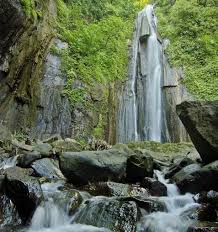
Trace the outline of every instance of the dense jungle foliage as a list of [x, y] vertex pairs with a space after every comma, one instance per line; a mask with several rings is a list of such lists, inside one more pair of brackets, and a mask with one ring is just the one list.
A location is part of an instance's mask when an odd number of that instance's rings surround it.
[[184, 68], [185, 77], [184, 82], [190, 91], [196, 98], [204, 100], [218, 100], [218, 23], [218, 0], [178, 0], [174, 1], [162, 0], [157, 3], [157, 13], [159, 25], [159, 30], [161, 34], [162, 38], [167, 38], [170, 40], [170, 44], [167, 49], [167, 54], [172, 65]]
[[[135, 14], [148, 2], [145, 0], [105, 0], [99, 1], [91, 0], [73, 0], [65, 2], [62, 0], [57, 0], [58, 6], [58, 13], [57, 26], [60, 39], [68, 43], [68, 48], [61, 52], [64, 70], [67, 74], [68, 78], [68, 86], [65, 91], [73, 104], [77, 101], [83, 101], [84, 91], [85, 91], [83, 87], [72, 90], [72, 83], [75, 78], [80, 80], [84, 83], [91, 85], [98, 83], [105, 85], [116, 80], [125, 78], [128, 64], [128, 43], [132, 36]], [[59, 52], [54, 47], [52, 51]]]
[[[208, 100], [218, 100], [218, 94], [218, 0], [159, 0], [155, 1], [143, 0], [103, 0], [99, 1], [93, 0], [56, 0], [58, 7], [58, 16], [56, 25], [58, 32], [60, 38], [68, 43], [69, 47], [61, 52], [64, 65], [64, 69], [68, 77], [68, 86], [65, 92], [70, 97], [72, 104], [76, 101], [82, 101], [84, 89], [82, 88], [76, 90], [71, 88], [73, 80], [76, 78], [90, 85], [97, 83], [106, 84], [112, 81], [125, 78], [127, 69], [128, 57], [128, 47], [132, 34], [136, 13], [148, 3], [155, 3], [158, 18], [159, 32], [163, 38], [168, 38], [170, 42], [166, 52], [172, 65], [183, 68], [185, 75], [184, 82], [190, 91], [197, 99]], [[34, 0], [21, 0], [26, 13], [35, 17], [41, 17], [41, 12], [36, 8]], [[54, 52], [59, 52], [56, 48], [52, 48]]]

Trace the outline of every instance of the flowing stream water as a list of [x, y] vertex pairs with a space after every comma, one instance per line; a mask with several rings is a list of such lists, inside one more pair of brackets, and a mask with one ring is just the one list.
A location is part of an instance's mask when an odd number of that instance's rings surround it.
[[[159, 197], [158, 200], [163, 202], [166, 206], [167, 212], [157, 212], [149, 214], [142, 210], [143, 214], [142, 218], [138, 224], [137, 228], [137, 232], [187, 232], [188, 227], [194, 222], [183, 215], [186, 211], [200, 206], [196, 203], [194, 203], [193, 196], [188, 193], [184, 195], [180, 195], [176, 185], [174, 184], [169, 184], [160, 171], [155, 171], [156, 178], [161, 182], [166, 185], [168, 193], [168, 197]], [[55, 193], [61, 194], [58, 189], [63, 183], [47, 183], [42, 185], [42, 189], [46, 200], [45, 203], [37, 208], [32, 219], [31, 227], [25, 232], [109, 232], [110, 230], [103, 228], [98, 228], [93, 226], [77, 224], [73, 223], [75, 216], [69, 218], [68, 214], [67, 207], [65, 209], [53, 201]], [[98, 201], [99, 197], [93, 197], [91, 201]]]
[[167, 132], [164, 126], [164, 112], [162, 95], [163, 67], [162, 56], [163, 58], [162, 46], [158, 38], [157, 31], [157, 20], [155, 16], [153, 7], [152, 5], [148, 5], [139, 13], [136, 22], [136, 27], [132, 44], [131, 59], [129, 67], [129, 76], [124, 90], [120, 100], [120, 105], [118, 115], [117, 142], [122, 142], [142, 140], [162, 141]]
[[156, 176], [158, 180], [164, 184], [167, 188], [167, 197], [160, 197], [159, 199], [163, 201], [166, 206], [167, 212], [157, 212], [147, 215], [145, 215], [139, 224], [138, 228], [138, 232], [186, 232], [193, 223], [193, 221], [186, 216], [185, 217], [185, 212], [189, 212], [187, 211], [198, 208], [199, 204], [195, 203], [193, 199], [193, 194], [187, 193], [184, 195], [180, 195], [178, 188], [175, 184], [168, 183], [168, 180], [165, 179], [163, 175], [160, 171], [155, 171]]

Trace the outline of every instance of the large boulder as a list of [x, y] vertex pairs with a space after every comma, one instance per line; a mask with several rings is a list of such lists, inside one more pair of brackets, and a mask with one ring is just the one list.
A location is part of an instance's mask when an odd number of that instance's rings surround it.
[[85, 208], [82, 208], [80, 212], [76, 214], [74, 221], [75, 222], [80, 224], [84, 224], [91, 225], [98, 227], [102, 227], [112, 230], [110, 231], [125, 232], [136, 232], [136, 224], [138, 220], [139, 210], [135, 202], [133, 201], [121, 201], [117, 199], [103, 198], [97, 197], [93, 198], [86, 202]]
[[107, 180], [119, 182], [125, 178], [126, 170], [126, 164], [128, 155], [122, 151], [116, 150], [104, 150], [102, 151], [93, 151], [73, 152], [69, 152], [63, 153], [60, 157], [60, 168], [62, 172], [68, 180], [70, 182], [74, 184], [81, 185], [88, 184], [88, 182], [109, 181]]
[[175, 182], [179, 182], [185, 179], [186, 177], [187, 176], [193, 173], [194, 172], [199, 171], [201, 168], [199, 164], [191, 164], [187, 166], [182, 169], [173, 176], [173, 179]]
[[41, 187], [37, 179], [29, 176], [27, 171], [18, 167], [13, 167], [5, 170], [5, 184], [4, 182], [5, 192], [7, 196], [13, 203], [15, 205], [19, 215], [23, 223], [24, 224], [28, 224], [34, 212], [37, 207], [41, 202], [43, 198], [43, 194], [41, 188]]
[[191, 159], [187, 157], [181, 156], [183, 157], [177, 157], [173, 160], [173, 164], [174, 165], [170, 166], [169, 170], [167, 170], [167, 174], [166, 172], [165, 176], [167, 179], [172, 178], [173, 174], [174, 175], [186, 166], [187, 166], [194, 163], [195, 162]]
[[210, 102], [196, 102], [184, 102], [177, 106], [177, 112], [181, 120], [189, 133], [190, 137], [199, 153], [204, 163], [208, 163], [212, 162], [218, 159], [218, 101]]
[[152, 196], [167, 196], [167, 187], [161, 182], [153, 178], [145, 177], [147, 178], [144, 178], [142, 182], [139, 184], [143, 187], [149, 190], [149, 192], [151, 195]]
[[189, 192], [194, 193], [198, 193], [202, 191], [209, 191], [211, 190], [218, 191], [218, 161], [215, 161], [203, 167], [199, 170], [196, 170], [192, 172], [189, 172], [189, 174], [177, 180], [176, 184], [178, 186], [182, 193]]
[[145, 177], [152, 177], [153, 175], [153, 158], [148, 154], [133, 154], [135, 155], [131, 155], [127, 160], [127, 166], [126, 171], [127, 175], [126, 177], [128, 182], [133, 182], [133, 183], [142, 181]]

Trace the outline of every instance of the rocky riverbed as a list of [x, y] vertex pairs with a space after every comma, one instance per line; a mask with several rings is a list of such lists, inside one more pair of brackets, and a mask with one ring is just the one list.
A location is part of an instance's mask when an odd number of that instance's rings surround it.
[[174, 232], [217, 231], [218, 187], [218, 160], [205, 165], [192, 144], [163, 144], [151, 142], [140, 142], [125, 144], [118, 144], [108, 149], [95, 151], [85, 150], [81, 144], [71, 139], [60, 140], [56, 137], [46, 141], [22, 141], [13, 140], [1, 143], [1, 166], [0, 186], [1, 194], [0, 215], [1, 231], [47, 231], [67, 231], [94, 231], [141, 232], [146, 231], [155, 232], [170, 231]]

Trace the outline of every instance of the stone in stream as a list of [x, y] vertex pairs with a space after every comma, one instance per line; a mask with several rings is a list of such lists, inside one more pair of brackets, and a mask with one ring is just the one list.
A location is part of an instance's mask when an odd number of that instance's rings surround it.
[[191, 164], [181, 169], [179, 172], [175, 173], [175, 174], [172, 178], [174, 182], [180, 182], [184, 179], [187, 178], [185, 177], [193, 173], [194, 172], [199, 171], [201, 168], [202, 167], [198, 164]]
[[178, 172], [183, 168], [191, 164], [195, 163], [192, 159], [182, 156], [184, 157], [178, 156], [180, 157], [177, 157], [173, 160], [173, 164], [169, 169], [165, 175], [165, 176], [167, 179], [171, 178]]
[[17, 212], [15, 207], [8, 197], [6, 195], [2, 195], [1, 197], [0, 195], [0, 225], [5, 225], [3, 226], [10, 225], [19, 225], [21, 224], [21, 220]]
[[218, 191], [218, 161], [215, 161], [203, 167], [199, 170], [193, 172], [187, 175], [183, 178], [178, 180], [177, 181], [176, 183], [182, 193], [190, 192], [193, 193], [198, 193], [202, 191], [209, 191], [211, 190]]
[[127, 181], [135, 183], [138, 182], [142, 181], [146, 176], [151, 177], [153, 176], [153, 159], [150, 155], [146, 154], [136, 154], [132, 155], [127, 159], [126, 176]]
[[167, 196], [167, 188], [164, 184], [159, 181], [156, 180], [152, 178], [146, 177], [146, 179], [145, 177], [141, 183], [141, 186], [149, 190], [149, 193], [153, 196]]
[[96, 151], [70, 152], [66, 152], [60, 155], [60, 168], [62, 172], [69, 182], [79, 185], [84, 185], [90, 182], [108, 181], [108, 180], [117, 182], [121, 181], [125, 178], [126, 174], [126, 164], [128, 156], [125, 152], [113, 149], [110, 150]]
[[31, 166], [34, 170], [36, 174], [40, 177], [46, 177], [50, 179], [66, 179], [59, 168], [59, 162], [57, 160], [46, 158], [43, 159], [40, 159], [34, 162]]
[[218, 132], [217, 134], [218, 128], [218, 101], [208, 102], [200, 102], [194, 101], [192, 102], [184, 102], [177, 106], [177, 112], [180, 118], [183, 123], [189, 134], [191, 139], [199, 153], [204, 163], [208, 164], [209, 163], [218, 160]]
[[196, 224], [189, 228], [187, 232], [218, 232], [218, 223], [206, 222], [197, 222]]
[[41, 156], [40, 152], [36, 151], [32, 151], [30, 152], [26, 152], [22, 154], [21, 154], [18, 156], [17, 165], [23, 168], [27, 168], [31, 167], [31, 164], [35, 161], [42, 158], [42, 154]]
[[120, 200], [128, 201], [132, 201], [136, 202], [136, 203], [139, 207], [143, 209], [148, 213], [156, 212], [160, 211], [161, 212], [165, 212], [166, 210], [166, 206], [164, 202], [160, 200], [156, 197], [146, 197], [138, 196], [134, 196], [132, 197], [121, 197]]
[[5, 182], [4, 184], [5, 192], [8, 197], [14, 204], [22, 221], [23, 224], [27, 224], [31, 218], [37, 206], [39, 205], [43, 198], [43, 194], [39, 183], [37, 179], [33, 177], [28, 176], [28, 172], [24, 169], [22, 169], [18, 167], [13, 167], [5, 170]]
[[100, 182], [96, 183], [93, 183], [83, 186], [80, 188], [82, 191], [86, 191], [90, 193], [91, 195], [98, 196], [98, 195], [103, 196], [115, 196], [119, 197], [124, 196], [128, 197], [129, 196], [142, 196], [146, 197], [149, 195], [147, 190], [137, 185], [124, 184], [120, 183], [112, 182]]
[[212, 190], [208, 192], [202, 192], [196, 196], [194, 197], [197, 198], [197, 202], [200, 203], [207, 203], [212, 204], [218, 211], [218, 192], [216, 192]]
[[87, 201], [84, 206], [75, 216], [74, 223], [84, 224], [91, 225], [98, 227], [102, 227], [112, 230], [110, 231], [123, 232], [136, 232], [136, 225], [138, 220], [139, 214], [139, 210], [136, 203], [133, 201], [121, 201], [117, 199], [108, 198], [100, 197], [96, 197]]

